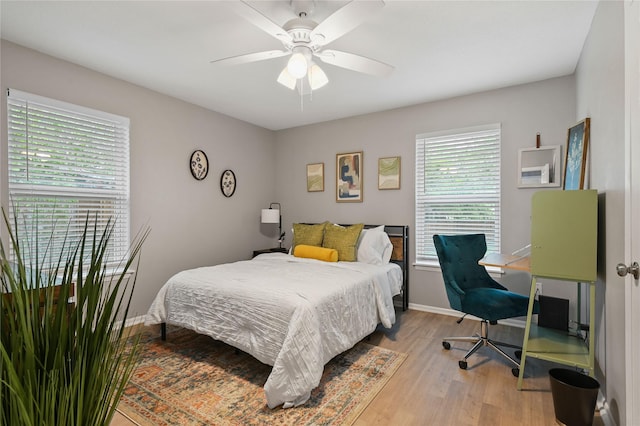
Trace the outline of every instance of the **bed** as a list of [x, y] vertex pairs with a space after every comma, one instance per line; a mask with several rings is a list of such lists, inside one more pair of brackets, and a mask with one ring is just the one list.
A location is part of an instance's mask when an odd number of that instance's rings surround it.
[[[335, 356], [349, 349], [374, 331], [379, 323], [388, 328], [395, 323], [394, 296], [404, 310], [408, 294], [407, 253], [407, 226], [381, 226], [365, 225], [360, 238], [374, 236], [382, 242], [380, 231], [392, 245], [390, 257], [376, 262], [352, 261], [329, 262], [285, 253], [267, 253], [248, 260], [182, 271], [171, 277], [158, 293], [147, 314], [145, 324], [162, 324], [164, 339], [166, 323], [183, 327], [224, 342], [250, 354], [260, 361], [271, 366], [272, 370], [264, 386], [267, 405], [272, 408], [282, 405], [286, 408], [300, 405], [308, 400], [311, 390], [318, 386], [325, 364]], [[349, 225], [333, 225], [350, 229]], [[303, 247], [296, 246], [296, 255]], [[359, 249], [364, 247], [359, 239]]]

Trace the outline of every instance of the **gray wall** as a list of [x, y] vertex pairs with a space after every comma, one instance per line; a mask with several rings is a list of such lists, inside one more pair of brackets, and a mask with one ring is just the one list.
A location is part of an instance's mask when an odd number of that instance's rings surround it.
[[601, 2], [598, 7], [576, 71], [577, 111], [576, 120], [591, 116], [590, 177], [590, 187], [598, 190], [600, 201], [599, 257], [596, 305], [597, 315], [597, 362], [601, 370], [597, 372], [599, 380], [605, 388], [611, 414], [617, 424], [624, 425], [626, 407], [625, 374], [625, 295], [624, 280], [616, 275], [615, 265], [625, 260], [624, 247], [624, 201], [625, 179], [623, 164], [625, 131], [624, 68], [624, 11], [623, 2]]
[[[567, 130], [575, 121], [575, 80], [570, 76], [451, 99], [281, 131], [277, 132], [277, 197], [283, 206], [283, 226], [290, 231], [292, 223], [302, 221], [317, 222], [327, 220], [339, 223], [408, 224], [414, 230], [414, 204], [415, 136], [421, 133], [467, 127], [498, 122], [502, 124], [502, 251], [510, 252], [528, 244], [530, 239], [530, 197], [537, 189], [517, 189], [517, 155], [520, 148], [535, 146], [536, 133], [540, 132], [542, 145], [562, 145], [563, 156]], [[363, 151], [363, 166], [364, 194], [362, 203], [335, 203], [336, 153]], [[439, 270], [411, 267], [410, 272], [410, 303], [413, 308], [437, 311], [450, 309]], [[401, 156], [401, 190], [377, 190], [377, 158], [386, 156]], [[306, 192], [306, 163], [325, 162], [325, 192]], [[509, 274], [502, 281], [513, 290], [528, 293], [529, 279], [526, 274]], [[411, 234], [411, 262], [415, 259], [414, 238]]]
[[[124, 116], [130, 117], [131, 161], [131, 228], [133, 234], [146, 225], [150, 226], [151, 233], [144, 246], [133, 307], [133, 316], [145, 314], [155, 294], [171, 275], [186, 268], [249, 258], [252, 250], [273, 245], [273, 237], [260, 232], [260, 210], [274, 199], [275, 134], [268, 130], [186, 103], [4, 41], [1, 46], [1, 93], [12, 88]], [[205, 180], [197, 181], [191, 176], [188, 165], [191, 152], [197, 148], [203, 149], [209, 157], [211, 170]], [[228, 168], [233, 169], [239, 181], [235, 195], [226, 199], [218, 189], [221, 171]], [[0, 189], [2, 207], [8, 206], [6, 163], [6, 131], [2, 131]], [[6, 129], [6, 102], [3, 95], [1, 106], [1, 128]]]
[[[586, 116], [592, 117], [591, 187], [599, 190], [603, 202], [598, 293], [598, 360], [612, 412], [620, 425], [624, 415], [624, 293], [612, 267], [622, 258], [623, 170], [619, 167], [623, 140], [623, 34], [622, 3], [601, 2], [575, 75], [561, 78], [282, 131], [275, 133], [3, 41], [1, 45], [0, 85], [4, 94], [9, 87], [129, 117], [131, 121], [131, 199], [133, 233], [147, 223], [153, 230], [144, 247], [133, 316], [144, 314], [160, 286], [175, 272], [191, 267], [248, 258], [253, 249], [274, 246], [275, 230], [259, 225], [259, 211], [273, 201], [281, 202], [288, 247], [293, 221], [321, 221], [408, 224], [414, 230], [414, 148], [416, 134], [500, 122], [502, 126], [502, 154], [503, 204], [502, 211], [503, 251], [513, 251], [529, 242], [530, 197], [537, 190], [516, 188], [517, 149], [534, 146], [539, 131], [543, 145], [563, 145], [563, 157], [567, 128]], [[335, 154], [352, 151], [364, 151], [364, 203], [335, 203]], [[410, 268], [411, 304], [414, 308], [448, 312], [448, 304], [438, 270]], [[377, 159], [386, 156], [402, 156], [401, 190], [377, 190]], [[209, 177], [200, 183], [191, 177], [187, 164], [190, 153], [197, 148], [205, 149], [212, 165]], [[305, 164], [318, 162], [325, 163], [325, 192], [306, 193]], [[235, 170], [239, 186], [233, 198], [225, 199], [217, 188], [220, 174], [226, 167]], [[0, 185], [0, 203], [5, 207], [9, 204], [6, 188], [6, 131], [2, 131]], [[510, 273], [501, 280], [514, 291], [527, 292], [528, 276]], [[0, 126], [6, 129], [6, 103], [1, 101]], [[415, 251], [412, 242], [411, 261]]]

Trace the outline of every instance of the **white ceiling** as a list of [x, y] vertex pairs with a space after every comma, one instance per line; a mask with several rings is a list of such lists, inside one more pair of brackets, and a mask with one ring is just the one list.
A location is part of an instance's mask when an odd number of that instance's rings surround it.
[[[597, 5], [597, 1], [411, 1], [387, 0], [385, 5], [362, 24], [326, 47], [368, 57], [393, 65], [396, 69], [389, 77], [375, 77], [321, 63], [330, 81], [328, 85], [301, 100], [298, 94], [275, 82], [288, 57], [234, 66], [212, 65], [211, 60], [237, 55], [282, 48], [281, 43], [232, 11], [224, 1], [0, 1], [1, 38], [168, 95], [269, 129], [276, 130], [410, 105], [570, 74], [574, 72]], [[295, 15], [288, 1], [250, 1], [252, 5], [281, 26]], [[317, 0], [311, 19], [321, 21], [348, 2]]]

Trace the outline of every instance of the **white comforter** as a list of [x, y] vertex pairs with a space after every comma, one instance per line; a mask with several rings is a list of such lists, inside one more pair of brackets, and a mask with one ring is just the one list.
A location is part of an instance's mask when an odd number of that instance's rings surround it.
[[174, 275], [161, 289], [148, 311], [145, 324], [167, 323], [187, 328], [237, 347], [274, 368], [264, 386], [268, 407], [273, 408], [283, 404], [287, 407], [304, 403], [310, 397], [310, 391], [318, 385], [325, 365], [330, 359], [350, 348], [373, 331], [379, 322], [388, 328], [395, 323], [395, 314], [392, 297], [400, 292], [402, 281], [402, 270], [394, 264], [379, 266], [356, 262], [342, 262], [332, 263], [294, 257], [286, 254], [272, 253], [261, 255], [251, 260], [187, 270]]

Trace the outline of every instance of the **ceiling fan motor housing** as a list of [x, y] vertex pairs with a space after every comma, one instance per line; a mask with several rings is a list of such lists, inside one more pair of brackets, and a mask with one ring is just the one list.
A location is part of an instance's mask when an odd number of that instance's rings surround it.
[[291, 37], [292, 41], [284, 43], [286, 48], [291, 51], [296, 47], [303, 46], [309, 49], [313, 53], [319, 50], [321, 46], [319, 43], [325, 38], [321, 35], [315, 35], [313, 41], [310, 34], [317, 25], [314, 21], [305, 19], [294, 19], [287, 22], [283, 27]]

